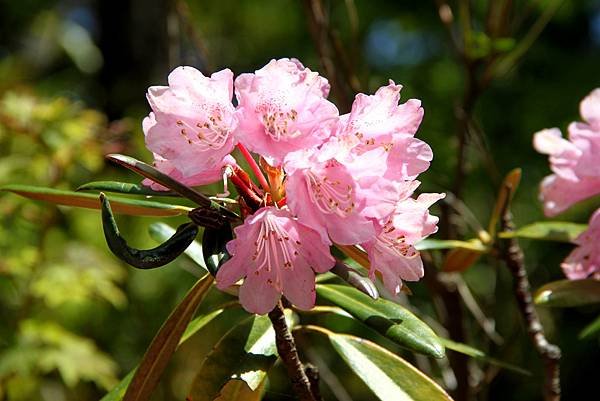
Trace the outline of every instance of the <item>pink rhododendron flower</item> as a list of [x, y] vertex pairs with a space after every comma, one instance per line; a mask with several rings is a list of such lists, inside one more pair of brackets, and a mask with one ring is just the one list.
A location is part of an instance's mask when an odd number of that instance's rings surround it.
[[253, 74], [249, 73], [239, 75], [235, 81], [236, 96], [239, 102], [238, 109], [239, 126], [236, 132], [237, 139], [249, 149], [263, 156], [274, 166], [281, 164], [285, 156], [290, 152], [319, 145], [330, 135], [330, 130], [326, 129], [328, 124], [333, 124], [338, 116], [337, 108], [326, 99], [330, 88], [326, 79], [304, 67], [298, 60], [292, 59], [273, 60]]
[[422, 194], [416, 199], [410, 198], [410, 193], [407, 193], [407, 197], [397, 203], [396, 210], [389, 216], [377, 223], [377, 236], [362, 245], [367, 252], [371, 266], [369, 273], [370, 277], [374, 280], [376, 272], [380, 273], [387, 289], [394, 294], [399, 293], [403, 280], [410, 281], [418, 281], [424, 274], [422, 261], [419, 253], [413, 246], [418, 242], [437, 231], [438, 218], [429, 214], [428, 208], [434, 203], [443, 198], [446, 195], [432, 193]]
[[600, 247], [598, 246], [600, 239], [600, 208], [592, 216], [589, 222], [589, 226], [587, 230], [578, 236], [574, 242], [578, 245], [570, 254], [561, 265], [566, 276], [570, 279], [584, 279], [590, 277], [600, 280]]
[[[156, 168], [189, 186], [203, 185], [220, 180], [224, 175], [237, 188], [239, 212], [244, 222], [234, 229], [235, 238], [226, 245], [231, 258], [221, 266], [216, 275], [217, 287], [224, 289], [243, 279], [239, 294], [241, 305], [252, 313], [264, 314], [272, 310], [282, 295], [299, 308], [310, 309], [315, 303], [315, 274], [327, 271], [336, 263], [329, 250], [330, 245], [359, 246], [366, 250], [371, 266], [369, 274], [372, 279], [380, 275], [386, 287], [397, 294], [404, 280], [415, 281], [423, 276], [423, 264], [414, 244], [437, 230], [437, 218], [430, 215], [428, 208], [444, 194], [422, 194], [413, 199], [414, 192], [419, 185], [416, 177], [428, 168], [433, 156], [431, 149], [426, 143], [414, 137], [423, 117], [420, 101], [413, 99], [399, 105], [401, 87], [392, 81], [372, 95], [357, 94], [350, 113], [340, 117], [336, 107], [326, 99], [329, 89], [328, 81], [293, 59], [273, 60], [256, 72], [238, 76], [233, 86], [232, 72], [225, 70], [206, 77], [192, 67], [179, 67], [169, 75], [169, 87], [151, 87], [147, 93], [152, 111], [143, 123], [147, 146], [154, 154]], [[258, 186], [230, 154], [236, 144], [258, 181]], [[143, 183], [159, 191], [165, 188], [146, 179]], [[236, 111], [231, 102], [234, 85], [238, 104]], [[258, 154], [263, 160], [256, 162], [248, 150]]]
[[[298, 152], [291, 154], [286, 158], [285, 167], [288, 177], [286, 182], [287, 204], [303, 223], [320, 232], [325, 239], [328, 235], [334, 243], [346, 245], [357, 244], [365, 241], [375, 235], [373, 223], [364, 212], [369, 200], [387, 196], [383, 189], [394, 192], [395, 188], [375, 185], [376, 179], [371, 180], [367, 178], [378, 178], [377, 174], [384, 171], [385, 164], [380, 157], [382, 152], [374, 151], [370, 152], [341, 161], [335, 158], [322, 158], [320, 152]], [[370, 185], [361, 186], [362, 179]]]
[[359, 139], [360, 145], [369, 148], [376, 146], [388, 146], [399, 137], [408, 136], [414, 136], [422, 120], [424, 112], [420, 100], [410, 99], [405, 103], [399, 105], [401, 85], [397, 85], [390, 79], [389, 85], [378, 89], [374, 95], [357, 94], [352, 106], [351, 112], [340, 117], [340, 131], [337, 135], [353, 135]]
[[553, 216], [565, 210], [577, 202], [600, 193], [600, 166], [597, 161], [600, 156], [600, 88], [595, 90], [580, 103], [580, 114], [586, 122], [573, 122], [568, 126], [569, 140], [563, 139], [560, 130], [554, 128], [541, 131], [534, 135], [534, 146], [538, 152], [550, 155], [551, 170], [555, 173], [542, 180], [540, 197], [544, 204], [544, 211], [547, 216]]
[[153, 111], [143, 122], [147, 148], [169, 161], [185, 177], [191, 177], [209, 170], [215, 170], [233, 149], [234, 143], [233, 131], [237, 125], [233, 106], [231, 102], [233, 94], [233, 73], [228, 69], [212, 74], [210, 78], [191, 67], [177, 67], [168, 77], [169, 86], [154, 86], [149, 88], [147, 97]]
[[223, 289], [235, 283], [241, 278], [245, 278], [239, 292], [240, 301], [246, 310], [259, 314], [264, 314], [272, 310], [282, 294], [293, 304], [302, 309], [311, 309], [315, 301], [315, 272], [322, 273], [332, 268], [335, 262], [329, 251], [329, 244], [323, 241], [315, 231], [303, 225], [286, 209], [278, 209], [274, 207], [263, 207], [245, 220], [244, 224], [235, 229], [236, 238], [227, 244], [228, 252], [233, 256], [218, 271], [216, 278], [218, 288]]

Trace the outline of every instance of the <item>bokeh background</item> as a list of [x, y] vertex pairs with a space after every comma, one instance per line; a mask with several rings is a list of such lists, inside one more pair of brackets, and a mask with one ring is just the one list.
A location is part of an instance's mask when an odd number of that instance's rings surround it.
[[[150, 160], [151, 154], [144, 148], [141, 120], [149, 111], [144, 95], [148, 85], [164, 85], [169, 71], [179, 65], [193, 65], [207, 74], [228, 67], [237, 74], [258, 69], [272, 58], [294, 57], [331, 79], [333, 96], [342, 113], [347, 112], [356, 89], [370, 94], [391, 79], [403, 85], [402, 97], [422, 99], [426, 116], [417, 136], [432, 145], [436, 159], [422, 179], [424, 191], [456, 191], [474, 218], [485, 227], [503, 174], [515, 167], [523, 168], [523, 181], [513, 207], [517, 225], [543, 219], [536, 187], [548, 170], [547, 160], [532, 149], [532, 134], [542, 128], [561, 127], [578, 118], [578, 101], [600, 84], [600, 4], [599, 0], [471, 1], [468, 57], [456, 51], [453, 40], [460, 45], [464, 33], [459, 4], [448, 3], [454, 12], [450, 30], [442, 21], [450, 21], [441, 1], [325, 0], [321, 2], [286, 0], [271, 1], [133, 0], [114, 1], [0, 0], [0, 184], [17, 183], [71, 189], [91, 180], [116, 179], [137, 182], [138, 178], [105, 162], [104, 153], [119, 152]], [[0, 192], [0, 400], [97, 400], [137, 363], [162, 321], [195, 280], [184, 260], [155, 271], [137, 271], [120, 263], [105, 247], [98, 212], [52, 206]], [[504, 341], [497, 345], [484, 333], [461, 300], [458, 313], [448, 317], [463, 328], [463, 340], [533, 373], [528, 377], [469, 361], [472, 400], [540, 400], [541, 364], [527, 338], [513, 302], [510, 277], [493, 258], [483, 258], [456, 280], [468, 289]], [[597, 307], [559, 310], [539, 309], [550, 338], [563, 348], [562, 380], [565, 400], [594, 399], [600, 354], [598, 340], [579, 341], [578, 332], [600, 312]], [[177, 354], [157, 392], [156, 400], [183, 399], [196, 362], [210, 349], [210, 340], [226, 327], [226, 322], [205, 332]], [[523, 242], [533, 287], [563, 277], [558, 264], [572, 247], [562, 244]], [[373, 399], [366, 387], [323, 347], [320, 362], [342, 375], [342, 390], [325, 388], [326, 396], [340, 401]], [[486, 64], [517, 48], [542, 21], [540, 32], [515, 63], [470, 92], [473, 76], [481, 78]], [[126, 236], [137, 247], [155, 246], [147, 230], [154, 218], [119, 217]], [[424, 282], [413, 284], [411, 301], [424, 315], [438, 321], [429, 286]], [[457, 384], [446, 365], [405, 355], [453, 392]], [[478, 225], [455, 216], [440, 233], [470, 239]], [[265, 399], [291, 400], [284, 377], [276, 370]], [[559, 219], [585, 223], [596, 201], [578, 206]], [[312, 3], [321, 3], [328, 30], [325, 34], [315, 24]], [[462, 134], [464, 145], [463, 177], [457, 189], [457, 156]]]

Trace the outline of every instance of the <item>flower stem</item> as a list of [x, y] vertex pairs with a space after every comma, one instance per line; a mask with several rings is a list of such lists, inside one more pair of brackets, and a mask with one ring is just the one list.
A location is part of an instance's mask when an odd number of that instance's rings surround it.
[[275, 332], [277, 351], [282, 361], [291, 380], [293, 389], [296, 394], [301, 401], [318, 401], [311, 388], [311, 383], [308, 378], [300, 360], [296, 347], [294, 339], [288, 327], [285, 318], [283, 304], [279, 301], [275, 308], [268, 314], [273, 326]]
[[260, 168], [248, 150], [240, 143], [237, 143], [237, 147], [240, 151], [254, 173], [260, 184], [265, 191], [266, 192], [270, 192], [270, 187], [267, 181]]

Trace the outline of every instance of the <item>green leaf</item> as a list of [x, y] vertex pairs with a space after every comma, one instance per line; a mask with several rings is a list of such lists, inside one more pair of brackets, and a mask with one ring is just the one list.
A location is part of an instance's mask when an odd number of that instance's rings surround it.
[[150, 188], [140, 184], [112, 181], [94, 181], [82, 185], [77, 188], [76, 191], [98, 191], [133, 195], [160, 196], [178, 196], [177, 194], [171, 191], [155, 191]]
[[334, 348], [350, 367], [374, 393], [382, 401], [424, 401], [453, 400], [450, 396], [436, 383], [403, 359], [377, 344], [361, 338], [345, 334], [338, 334], [320, 328], [320, 332], [325, 332]]
[[458, 248], [478, 251], [483, 252], [487, 251], [489, 249], [478, 239], [472, 239], [467, 241], [453, 240], [424, 239], [416, 244], [415, 248], [419, 250], [451, 249]]
[[[203, 362], [194, 379], [190, 393], [187, 399], [195, 401], [211, 401], [218, 395], [225, 384], [232, 379], [239, 379], [244, 381], [252, 391], [256, 390], [264, 380], [268, 371], [273, 365], [277, 359], [277, 353], [275, 341], [275, 334], [268, 316], [258, 316], [254, 315], [235, 327], [220, 340]], [[295, 323], [288, 314], [288, 325], [293, 326]]]
[[428, 326], [409, 311], [400, 305], [384, 299], [373, 300], [362, 292], [348, 286], [327, 284], [318, 284], [316, 293], [322, 298], [338, 306], [348, 312], [354, 317], [400, 345], [412, 350], [437, 358], [442, 358], [444, 354], [444, 347], [440, 342], [437, 336]]
[[[167, 240], [175, 234], [176, 230], [165, 223], [160, 222], [158, 223], [152, 223], [149, 227], [149, 233], [150, 237], [159, 243], [162, 243]], [[197, 265], [207, 272], [209, 272], [204, 262], [202, 245], [198, 241], [193, 241], [183, 253], [190, 258]]]
[[103, 193], [100, 193], [100, 200], [102, 204], [102, 224], [105, 237], [108, 246], [115, 256], [134, 267], [142, 269], [151, 269], [163, 266], [171, 262], [184, 252], [186, 248], [190, 245], [195, 238], [198, 232], [198, 227], [193, 223], [186, 223], [182, 225], [176, 230], [175, 234], [163, 243], [154, 248], [142, 250], [130, 247], [120, 233], [116, 222], [113, 215], [109, 200]]
[[[87, 194], [41, 187], [22, 185], [7, 185], [0, 188], [0, 190], [14, 193], [27, 198], [49, 202], [61, 205], [71, 206], [94, 209], [101, 209], [101, 204], [97, 194]], [[140, 200], [118, 197], [111, 197], [111, 205], [115, 213], [144, 216], [174, 216], [186, 214], [193, 209], [185, 206], [169, 204], [154, 201]]]
[[226, 262], [231, 257], [227, 251], [226, 244], [233, 239], [233, 235], [230, 224], [228, 222], [224, 227], [217, 229], [207, 227], [204, 229], [202, 241], [203, 258], [209, 272], [214, 275], [216, 274], [222, 264]]
[[499, 238], [524, 238], [538, 240], [543, 240], [565, 242], [573, 242], [581, 233], [587, 229], [587, 225], [568, 222], [546, 221], [548, 222], [538, 222], [527, 225], [513, 231], [499, 233]]
[[591, 304], [600, 303], [600, 281], [592, 279], [585, 279], [581, 280], [561, 280], [548, 283], [537, 290], [534, 296], [534, 300], [536, 304], [540, 305], [558, 307], [571, 307]]
[[[236, 318], [247, 317], [247, 313], [239, 308], [219, 308], [205, 315], [199, 316], [190, 322], [181, 338], [178, 346], [182, 344], [203, 328], [220, 316], [231, 316], [232, 312]], [[135, 368], [122, 379], [118, 385], [114, 387], [111, 391], [102, 398], [101, 401], [121, 401], [129, 384], [131, 381], [135, 372]]]
[[106, 156], [106, 158], [118, 164], [158, 183], [193, 201], [199, 205], [205, 207], [213, 207], [217, 210], [221, 206], [211, 201], [207, 196], [161, 172], [155, 168], [132, 157], [118, 154], [110, 154]]
[[581, 339], [589, 339], [600, 334], [600, 316], [598, 316], [595, 320], [584, 328], [579, 335], [580, 340]]
[[170, 359], [179, 343], [184, 332], [198, 307], [213, 283], [213, 276], [207, 275], [195, 284], [182, 301], [174, 310], [162, 326], [147, 350], [124, 396], [124, 401], [139, 401], [149, 399]]
[[528, 376], [531, 376], [531, 372], [518, 366], [498, 360], [498, 359], [491, 357], [482, 351], [466, 344], [452, 341], [452, 340], [440, 337], [440, 341], [443, 343], [446, 348], [469, 356], [489, 363], [515, 372], [521, 374]]
[[213, 400], [216, 401], [259, 401], [263, 398], [264, 392], [264, 385], [266, 380], [262, 381], [260, 387], [253, 391], [243, 380], [233, 379], [227, 382], [220, 391], [219, 396]]

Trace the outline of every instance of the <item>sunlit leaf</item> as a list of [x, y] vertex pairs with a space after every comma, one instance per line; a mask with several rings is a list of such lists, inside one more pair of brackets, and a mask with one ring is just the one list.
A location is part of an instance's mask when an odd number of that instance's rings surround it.
[[600, 316], [598, 316], [593, 322], [588, 325], [580, 332], [579, 337], [581, 339], [589, 339], [596, 336], [600, 335]]
[[444, 347], [440, 342], [436, 334], [423, 322], [405, 308], [395, 303], [381, 298], [376, 300], [353, 288], [341, 285], [319, 284], [316, 289], [319, 297], [338, 306], [348, 312], [354, 317], [400, 345], [415, 351], [441, 359], [444, 355]]
[[581, 233], [587, 229], [587, 225], [568, 222], [547, 221], [545, 222], [538, 222], [527, 225], [513, 231], [499, 233], [499, 238], [524, 238], [538, 240], [543, 240], [565, 242], [573, 242]]
[[350, 335], [334, 333], [320, 328], [321, 333], [326, 333], [334, 348], [350, 367], [381, 401], [435, 401], [442, 400], [447, 401], [452, 399], [441, 387], [428, 377], [403, 359], [384, 348], [370, 341]]
[[[49, 188], [21, 185], [8, 185], [0, 187], [0, 190], [11, 192], [31, 199], [44, 201], [67, 206], [71, 206], [94, 209], [100, 209], [101, 205], [97, 194], [88, 194]], [[185, 206], [169, 204], [152, 201], [131, 199], [120, 197], [111, 197], [111, 204], [114, 212], [122, 214], [146, 216], [173, 216], [186, 214], [193, 209]]]
[[[225, 384], [232, 379], [242, 379], [251, 390], [256, 390], [264, 380], [268, 371], [273, 365], [277, 358], [277, 353], [275, 341], [275, 334], [268, 316], [258, 316], [254, 315], [242, 323], [236, 326], [219, 341], [203, 362], [194, 379], [190, 393], [187, 399], [191, 401], [211, 401], [218, 395]], [[295, 323], [289, 314], [285, 316], [289, 326], [293, 327]]]
[[534, 300], [536, 304], [540, 305], [558, 307], [571, 307], [591, 304], [600, 303], [600, 281], [592, 279], [585, 279], [581, 280], [561, 280], [548, 283], [537, 290], [534, 296]]
[[127, 401], [148, 400], [152, 394], [160, 378], [198, 306], [204, 298], [213, 282], [213, 276], [207, 275], [196, 283], [167, 319], [153, 340], [146, 352], [129, 386], [123, 399]]
[[478, 239], [472, 239], [467, 241], [453, 240], [449, 240], [429, 239], [429, 238], [421, 241], [416, 244], [415, 248], [419, 250], [451, 249], [458, 248], [478, 251], [483, 252], [487, 251], [487, 247]]
[[149, 187], [139, 184], [130, 183], [114, 181], [94, 181], [82, 185], [77, 188], [77, 191], [97, 191], [135, 195], [158, 196], [179, 196], [171, 191], [154, 191]]
[[440, 341], [443, 343], [446, 348], [469, 356], [476, 359], [481, 360], [486, 362], [515, 372], [521, 374], [529, 376], [532, 374], [527, 370], [517, 366], [497, 359], [489, 356], [482, 351], [466, 344], [455, 342], [451, 340], [445, 338], [439, 337]]
[[[175, 229], [164, 223], [160, 222], [151, 224], [149, 228], [149, 233], [152, 238], [159, 243], [162, 243], [174, 235], [176, 231]], [[190, 258], [193, 262], [204, 270], [208, 272], [208, 270], [204, 261], [202, 245], [198, 241], [193, 241], [183, 253]]]
[[242, 380], [236, 379], [232, 379], [227, 382], [221, 390], [219, 396], [213, 400], [216, 401], [259, 401], [262, 399], [264, 392], [264, 385], [267, 379], [264, 379], [260, 386], [257, 389], [253, 390]]

